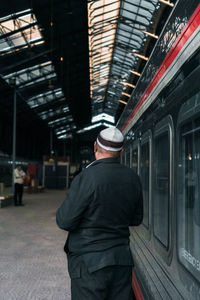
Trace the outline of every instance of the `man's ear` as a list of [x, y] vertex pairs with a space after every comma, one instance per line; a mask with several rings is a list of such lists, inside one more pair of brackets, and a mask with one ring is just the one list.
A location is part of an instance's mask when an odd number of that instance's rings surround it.
[[98, 152], [97, 151], [97, 142], [95, 140], [94, 145], [94, 153]]
[[123, 153], [124, 151], [123, 147], [120, 152], [120, 157]]

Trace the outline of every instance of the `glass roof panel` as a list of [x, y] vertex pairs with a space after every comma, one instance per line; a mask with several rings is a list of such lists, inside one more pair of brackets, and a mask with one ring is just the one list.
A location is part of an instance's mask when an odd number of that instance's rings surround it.
[[[91, 97], [93, 101], [93, 114], [96, 114], [104, 108], [111, 109], [111, 113], [115, 115], [115, 109], [117, 109], [119, 97], [121, 97], [121, 93], [125, 90], [127, 86], [134, 88], [134, 85], [128, 85], [130, 74], [129, 69], [133, 71], [140, 58], [135, 55], [139, 54], [145, 43], [147, 38], [146, 34], [141, 30], [148, 31], [155, 10], [159, 8], [158, 0], [129, 0], [115, 1], [111, 2], [107, 0], [91, 0], [88, 5], [89, 38], [90, 60], [90, 84]], [[104, 63], [109, 63], [106, 68], [101, 68]], [[114, 86], [114, 95], [110, 94]], [[101, 101], [102, 106], [98, 106]], [[125, 81], [123, 85], [122, 80]]]
[[[15, 79], [17, 88], [20, 92], [22, 98], [25, 87], [34, 86], [37, 82], [48, 81], [45, 87], [46, 91], [26, 99], [26, 101], [30, 108], [35, 110], [39, 117], [47, 122], [49, 126], [53, 127], [56, 134], [59, 134], [59, 138], [64, 138], [64, 136], [60, 136], [61, 127], [63, 126], [62, 131], [65, 135], [68, 130], [74, 130], [76, 127], [73, 121], [73, 117], [70, 115], [69, 108], [61, 88], [52, 89], [52, 84], [50, 90], [49, 80], [57, 77], [51, 61], [47, 61], [27, 68], [23, 68], [23, 64], [19, 65], [22, 69], [15, 72], [2, 74], [3, 79], [9, 84], [11, 79]], [[0, 55], [7, 55], [28, 47], [27, 51], [31, 51], [31, 47], [44, 43], [44, 40], [39, 29], [36, 18], [31, 9], [28, 10], [12, 14], [6, 17], [0, 18]], [[34, 94], [36, 89], [34, 89]]]
[[[104, 2], [101, 0], [97, 0], [92, 2], [91, 1], [90, 7], [91, 5], [91, 9], [95, 10], [94, 9], [102, 8], [102, 5], [104, 5]], [[114, 5], [119, 1], [113, 0], [109, 2], [107, 1], [106, 5], [108, 6], [110, 5]]]
[[[137, 0], [133, 1], [123, 0], [121, 6], [120, 13], [121, 21], [118, 26], [116, 34], [116, 45], [113, 52], [113, 63], [110, 70], [110, 74], [113, 76], [120, 76], [118, 80], [116, 80], [115, 85], [115, 95], [113, 100], [116, 104], [121, 97], [122, 93], [126, 88], [128, 86], [134, 88], [134, 85], [128, 85], [128, 81], [130, 77], [130, 73], [129, 70], [134, 68], [137, 63], [139, 58], [133, 55], [133, 51], [139, 54], [140, 50], [143, 46], [146, 40], [146, 36], [141, 30], [146, 30], [150, 26], [153, 14], [158, 4], [158, 0], [145, 1], [147, 0]], [[107, 91], [113, 86], [113, 81], [110, 76]], [[107, 106], [106, 103], [110, 101], [108, 92], [106, 93], [105, 100], [105, 107]]]
[[20, 46], [26, 44], [24, 37], [20, 34], [22, 33], [15, 33], [17, 34], [13, 34], [12, 37], [12, 42], [15, 47]]
[[49, 61], [44, 63], [20, 70], [20, 71], [8, 74], [3, 77], [7, 82], [7, 84], [12, 77], [16, 78], [16, 83], [18, 88], [24, 88], [24, 87], [36, 84], [38, 82], [44, 81], [56, 77], [56, 72], [55, 74], [54, 68], [51, 61]]
[[[2, 25], [7, 32], [15, 30], [15, 25], [13, 21], [14, 20], [8, 20], [10, 21], [6, 21], [2, 22]], [[1, 18], [0, 21], [1, 23]], [[2, 36], [2, 31], [1, 34]]]
[[48, 124], [52, 126], [57, 125], [57, 124], [63, 122], [61, 121], [66, 121], [66, 117], [60, 117], [62, 118], [58, 118], [52, 121], [49, 121]]
[[112, 123], [116, 122], [115, 121], [113, 116], [103, 113], [98, 115], [97, 115], [92, 118], [92, 123], [103, 120], [108, 121]]
[[12, 14], [6, 17], [0, 18], [0, 35], [1, 39], [0, 46], [0, 54], [3, 55], [11, 53], [27, 47], [33, 45], [39, 44], [44, 42], [36, 20], [35, 16], [30, 9], [26, 11]]
[[[90, 62], [90, 86], [91, 98], [93, 93], [94, 88], [99, 85], [100, 86], [105, 85], [108, 81], [108, 74], [110, 66], [107, 67], [106, 70], [100, 71], [100, 67], [109, 61], [111, 61], [114, 41], [116, 30], [116, 20], [119, 14], [120, 0], [115, 1], [105, 0], [99, 0], [88, 3], [88, 12], [89, 34], [89, 40]], [[92, 72], [96, 67], [99, 71]], [[93, 50], [97, 49], [97, 51]]]
[[34, 25], [36, 26], [29, 28], [31, 29], [24, 30], [23, 33], [24, 34], [27, 41], [27, 42], [31, 42], [36, 41], [42, 39], [41, 34], [37, 25]]
[[[56, 137], [59, 139], [72, 139], [72, 137], [73, 137], [71, 133], [67, 134], [66, 134]], [[75, 126], [74, 125], [73, 129], [77, 128]]]
[[[62, 107], [59, 107], [59, 108], [55, 110], [56, 109], [50, 109], [43, 112], [37, 114], [44, 120], [45, 120], [51, 117], [65, 113], [69, 112], [69, 107], [66, 105]], [[65, 117], [65, 121], [66, 119], [68, 117]], [[73, 120], [71, 116], [70, 118]]]
[[[37, 95], [28, 99], [27, 98], [27, 102], [31, 108], [35, 108], [39, 106], [47, 103], [51, 101], [60, 97], [62, 97], [64, 96], [61, 90], [61, 89], [55, 89], [46, 92], [42, 94]], [[59, 97], [58, 96], [56, 93], [56, 92], [61, 91], [61, 93], [59, 93]]]

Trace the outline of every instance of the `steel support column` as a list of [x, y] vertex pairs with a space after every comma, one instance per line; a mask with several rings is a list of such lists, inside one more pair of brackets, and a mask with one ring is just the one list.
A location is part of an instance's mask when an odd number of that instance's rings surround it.
[[12, 191], [14, 195], [14, 173], [16, 158], [16, 96], [17, 98], [16, 92], [16, 88], [14, 85], [13, 105], [13, 142], [12, 159]]

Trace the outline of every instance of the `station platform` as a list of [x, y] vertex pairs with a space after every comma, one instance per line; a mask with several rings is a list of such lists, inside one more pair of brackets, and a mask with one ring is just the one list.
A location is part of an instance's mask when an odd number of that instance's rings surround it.
[[63, 248], [67, 233], [59, 229], [56, 224], [56, 211], [64, 199], [66, 191], [45, 190], [45, 193], [31, 194], [24, 193], [23, 200], [26, 206], [9, 206], [5, 207], [0, 210], [0, 300], [46, 300], [70, 300], [70, 281], [67, 269], [67, 262], [65, 253], [63, 252]]

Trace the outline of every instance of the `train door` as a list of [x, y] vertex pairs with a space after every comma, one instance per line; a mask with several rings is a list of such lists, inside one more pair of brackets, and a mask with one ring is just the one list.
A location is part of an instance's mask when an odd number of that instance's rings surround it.
[[140, 165], [139, 163], [140, 169], [140, 177], [142, 185], [143, 193], [144, 210], [143, 225], [145, 228], [145, 237], [146, 235], [149, 240], [150, 238], [150, 234], [151, 214], [150, 215], [151, 207], [151, 197], [152, 167], [151, 169], [152, 161], [152, 134], [150, 130], [148, 131], [142, 135], [141, 139], [140, 152]]
[[[183, 104], [179, 112], [178, 125], [179, 148], [177, 172], [177, 220], [178, 234], [177, 249], [179, 261], [200, 284], [200, 175], [199, 177], [200, 171], [200, 91]], [[186, 278], [183, 285], [188, 285], [188, 287], [195, 295], [200, 293], [200, 286], [195, 287], [193, 279], [189, 280]], [[191, 289], [192, 286], [193, 292]]]
[[171, 259], [171, 255], [172, 247], [171, 243], [172, 241], [172, 220], [173, 198], [173, 155], [174, 135], [173, 122], [171, 116], [167, 116], [160, 122], [156, 125], [154, 133], [153, 146], [154, 150], [153, 157], [153, 164], [152, 164], [154, 176], [153, 181], [153, 208], [152, 212], [153, 224], [153, 232], [155, 247], [158, 252], [163, 259], [166, 263], [170, 263]]

